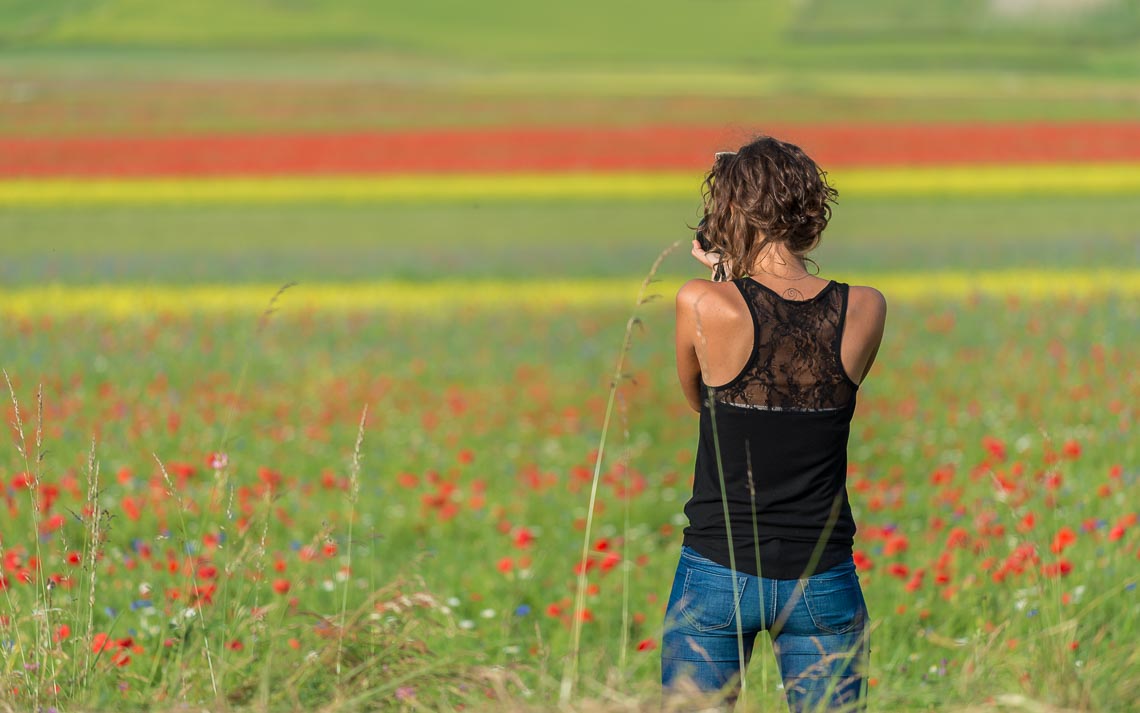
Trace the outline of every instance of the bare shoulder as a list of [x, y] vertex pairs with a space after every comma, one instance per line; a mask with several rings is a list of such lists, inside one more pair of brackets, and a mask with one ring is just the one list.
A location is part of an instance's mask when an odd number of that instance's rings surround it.
[[871, 322], [880, 322], [884, 320], [887, 310], [887, 304], [885, 296], [878, 289], [868, 286], [856, 286], [852, 285], [849, 289], [849, 312], [854, 313]]
[[676, 300], [678, 309], [684, 308], [691, 310], [696, 309], [698, 305], [722, 308], [731, 303], [733, 297], [738, 297], [739, 293], [735, 286], [730, 282], [715, 282], [703, 279], [691, 279], [682, 285], [677, 294]]
[[881, 335], [887, 322], [887, 299], [882, 293], [872, 287], [861, 285], [851, 285], [847, 295], [847, 323], [859, 332]]

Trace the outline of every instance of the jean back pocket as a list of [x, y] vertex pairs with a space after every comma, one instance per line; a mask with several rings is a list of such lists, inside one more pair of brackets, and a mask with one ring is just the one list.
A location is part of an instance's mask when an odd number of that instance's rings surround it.
[[721, 629], [732, 624], [737, 613], [748, 579], [747, 575], [737, 574], [735, 587], [731, 570], [710, 562], [714, 567], [723, 569], [723, 573], [711, 568], [689, 567], [685, 575], [680, 612], [689, 626], [698, 631], [705, 632]]
[[813, 623], [823, 634], [846, 634], [863, 626], [867, 616], [865, 602], [854, 567], [841, 567], [801, 580], [805, 605]]

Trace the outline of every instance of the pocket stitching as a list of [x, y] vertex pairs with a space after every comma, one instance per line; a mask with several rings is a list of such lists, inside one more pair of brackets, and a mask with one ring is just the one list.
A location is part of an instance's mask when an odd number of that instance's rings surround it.
[[[679, 611], [691, 627], [702, 633], [722, 629], [730, 625], [738, 614], [746, 583], [746, 578], [738, 577], [738, 584], [734, 603], [724, 623], [710, 626], [704, 626], [697, 622], [690, 612], [690, 608], [696, 601], [689, 599], [690, 580], [693, 572], [691, 568], [686, 573], [682, 593], [682, 605]], [[717, 573], [705, 572], [705, 574], [725, 578], [732, 582], [733, 576]]]
[[857, 611], [852, 620], [847, 626], [840, 629], [837, 629], [823, 625], [819, 621], [812, 605], [812, 598], [814, 594], [811, 589], [811, 579], [802, 580], [802, 586], [805, 606], [814, 626], [818, 629], [826, 633], [836, 635], [850, 633], [859, 627], [865, 621], [865, 614], [861, 611]]

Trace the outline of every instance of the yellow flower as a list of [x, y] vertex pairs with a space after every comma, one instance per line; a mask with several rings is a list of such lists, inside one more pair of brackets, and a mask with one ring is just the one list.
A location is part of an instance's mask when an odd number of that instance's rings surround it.
[[[555, 280], [449, 280], [424, 283], [407, 281], [305, 284], [286, 291], [276, 306], [285, 314], [311, 310], [332, 312], [383, 311], [398, 313], [459, 313], [466, 310], [524, 309], [538, 311], [568, 308], [633, 307], [641, 281], [634, 277]], [[80, 286], [34, 286], [0, 290], [0, 314], [18, 316], [60, 316], [83, 315], [124, 318], [153, 314], [257, 314], [264, 312], [279, 286], [268, 284], [174, 286], [132, 285]], [[835, 278], [854, 284], [871, 284], [883, 291], [891, 302], [954, 301], [979, 296], [1012, 296], [1032, 300], [1060, 297], [1096, 298], [1114, 294], [1140, 297], [1140, 270], [1078, 270], [1012, 269], [981, 272], [945, 271], [894, 273], [839, 274]], [[669, 298], [683, 281], [671, 277], [653, 285], [651, 292]], [[666, 298], [653, 304], [672, 304]]]
[[[561, 173], [401, 175], [308, 177], [0, 180], [0, 206], [44, 206], [78, 204], [262, 204], [312, 202], [432, 202], [470, 200], [581, 199], [629, 199], [698, 198], [700, 175], [688, 172], [619, 172], [599, 173], [567, 172]], [[1117, 195], [1140, 194], [1140, 164], [1079, 164], [887, 167], [839, 169], [830, 174], [843, 196], [894, 196]]]

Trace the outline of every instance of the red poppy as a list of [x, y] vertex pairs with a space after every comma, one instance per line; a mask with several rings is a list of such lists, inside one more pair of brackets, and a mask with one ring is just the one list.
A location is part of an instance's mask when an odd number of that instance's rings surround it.
[[1063, 444], [1062, 448], [1062, 452], [1068, 459], [1077, 459], [1081, 454], [1081, 445], [1076, 439], [1070, 439]]
[[885, 539], [883, 555], [890, 556], [907, 551], [909, 544], [908, 539], [905, 535], [897, 534], [891, 534]]
[[982, 440], [982, 445], [996, 461], [1005, 461], [1007, 453], [1006, 447], [1003, 441], [991, 436], [984, 436]]
[[1060, 553], [1077, 541], [1077, 534], [1070, 528], [1066, 526], [1061, 528], [1054, 537], [1051, 547], [1051, 551], [1055, 553]]
[[527, 527], [521, 527], [516, 530], [513, 540], [515, 546], [519, 548], [526, 548], [534, 541], [534, 535]]
[[602, 560], [599, 566], [602, 572], [608, 572], [618, 565], [621, 561], [621, 556], [616, 552], [608, 552]]
[[1068, 575], [1072, 570], [1072, 563], [1063, 558], [1053, 563], [1048, 563], [1042, 566], [1041, 571], [1044, 576], [1054, 578], [1052, 577], [1064, 576]]

